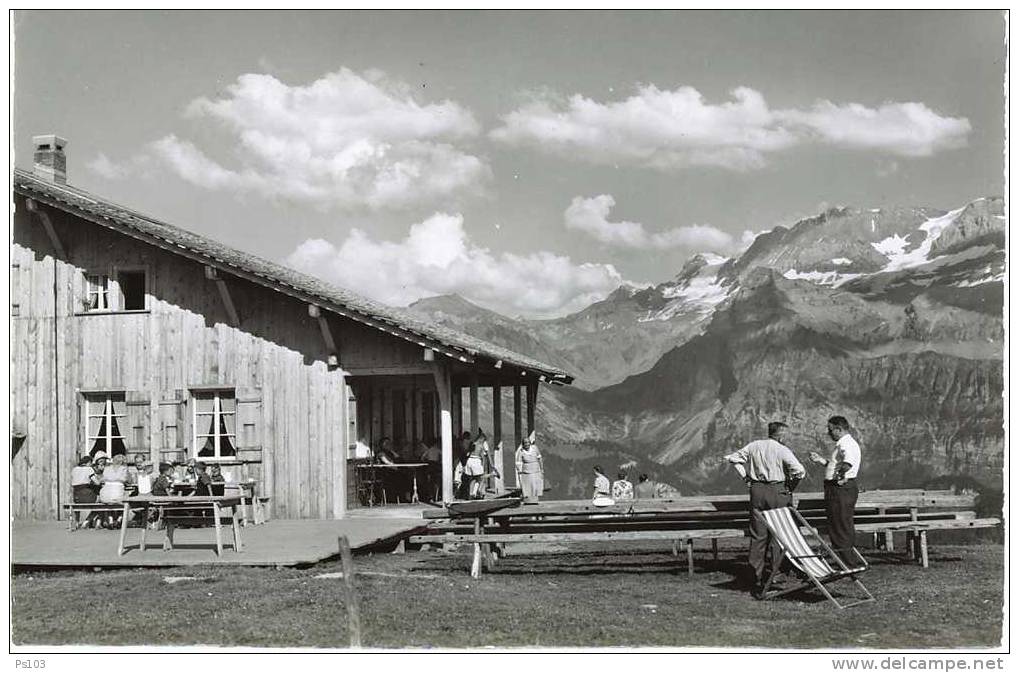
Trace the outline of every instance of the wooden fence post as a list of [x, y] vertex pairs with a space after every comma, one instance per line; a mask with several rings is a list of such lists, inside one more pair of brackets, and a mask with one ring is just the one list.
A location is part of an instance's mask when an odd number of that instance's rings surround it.
[[339, 540], [339, 547], [345, 590], [345, 602], [347, 606], [348, 620], [348, 629], [350, 636], [350, 648], [361, 648], [361, 634], [358, 601], [354, 577], [354, 570], [351, 549], [347, 537], [340, 535]]

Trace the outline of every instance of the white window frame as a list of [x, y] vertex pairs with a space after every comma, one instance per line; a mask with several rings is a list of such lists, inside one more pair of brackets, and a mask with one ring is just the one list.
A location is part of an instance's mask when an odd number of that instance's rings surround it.
[[[200, 389], [191, 391], [192, 409], [192, 433], [191, 454], [194, 459], [206, 462], [236, 462], [238, 459], [236, 415], [237, 411], [237, 401], [236, 390], [232, 388]], [[220, 420], [224, 415], [230, 415], [234, 417], [234, 433], [219, 433], [221, 425]], [[231, 441], [236, 454], [225, 456], [220, 455], [222, 437], [228, 437]], [[214, 454], [210, 456], [199, 456], [199, 452], [204, 444], [204, 440], [212, 437], [214, 442]], [[207, 417], [213, 415], [212, 434], [199, 432], [200, 427], [210, 427], [204, 424], [199, 425], [198, 421], [199, 417]], [[234, 398], [234, 411], [222, 411], [221, 401], [224, 396]], [[199, 399], [209, 399], [213, 400], [213, 410], [199, 412]]]
[[[109, 392], [111, 393], [90, 393], [84, 394], [84, 404], [85, 410], [84, 419], [85, 429], [84, 427], [85, 445], [83, 455], [90, 454], [96, 441], [103, 440], [105, 446], [101, 449], [105, 452], [108, 458], [112, 458], [112, 444], [114, 439], [120, 439], [125, 447], [125, 456], [129, 453], [126, 438], [123, 434], [112, 435], [113, 419], [127, 419], [127, 414], [113, 414], [113, 396], [118, 395], [123, 396], [122, 393]], [[105, 420], [106, 435], [92, 435], [90, 429], [90, 421], [93, 417]], [[122, 423], [118, 422], [118, 429], [123, 432]], [[104, 427], [103, 423], [99, 423], [99, 427]]]
[[[84, 312], [91, 313], [106, 312], [115, 310], [112, 301], [114, 296], [111, 277], [109, 273], [104, 271], [96, 271], [85, 273], [85, 289]], [[97, 298], [96, 306], [92, 306], [93, 295]], [[101, 282], [105, 278], [105, 287], [101, 287]], [[96, 279], [94, 288], [94, 279]]]

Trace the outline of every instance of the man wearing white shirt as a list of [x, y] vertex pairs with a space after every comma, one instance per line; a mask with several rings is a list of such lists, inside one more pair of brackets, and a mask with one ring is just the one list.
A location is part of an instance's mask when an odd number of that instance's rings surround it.
[[769, 549], [773, 564], [777, 561], [779, 553], [778, 543], [769, 532], [761, 511], [792, 506], [792, 492], [805, 474], [803, 466], [783, 441], [787, 425], [781, 422], [770, 422], [768, 426], [768, 438], [751, 442], [739, 450], [725, 457], [749, 488], [750, 519], [749, 526], [751, 539], [748, 560], [754, 574], [753, 596], [760, 598], [766, 578], [766, 562]]
[[826, 458], [815, 452], [810, 452], [810, 460], [825, 467], [824, 491], [826, 512], [832, 548], [850, 568], [859, 563], [853, 552], [855, 537], [854, 514], [859, 491], [856, 479], [861, 461], [861, 450], [859, 444], [849, 433], [849, 424], [846, 418], [841, 416], [834, 416], [828, 419], [827, 427], [829, 435], [836, 443], [830, 456]]

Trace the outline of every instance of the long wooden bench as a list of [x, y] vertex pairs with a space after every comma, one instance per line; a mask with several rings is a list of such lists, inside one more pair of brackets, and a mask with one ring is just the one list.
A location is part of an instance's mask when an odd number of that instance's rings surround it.
[[[104, 503], [96, 502], [94, 503], [64, 503], [63, 508], [68, 520], [68, 531], [73, 532], [81, 527], [80, 514], [120, 515], [123, 511], [123, 505], [119, 503]], [[137, 509], [132, 509], [132, 511], [137, 511]]]

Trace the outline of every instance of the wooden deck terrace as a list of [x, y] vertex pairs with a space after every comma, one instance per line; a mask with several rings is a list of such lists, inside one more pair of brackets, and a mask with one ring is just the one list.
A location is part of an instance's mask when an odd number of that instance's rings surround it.
[[124, 556], [116, 555], [120, 530], [85, 529], [69, 532], [64, 521], [15, 521], [12, 531], [12, 565], [16, 567], [61, 568], [167, 567], [204, 565], [263, 566], [280, 567], [309, 565], [337, 556], [339, 536], [346, 535], [353, 550], [362, 550], [378, 545], [396, 544], [410, 535], [425, 529], [420, 507], [383, 512], [381, 508], [374, 508], [368, 515], [358, 516], [360, 512], [343, 520], [272, 520], [262, 525], [242, 527], [241, 532], [243, 551], [237, 553], [227, 543], [221, 556], [216, 555], [214, 530], [210, 527], [177, 529], [174, 535], [174, 549], [168, 552], [161, 548], [166, 533], [162, 530], [148, 530], [146, 551], [139, 550], [142, 528], [129, 527]]

